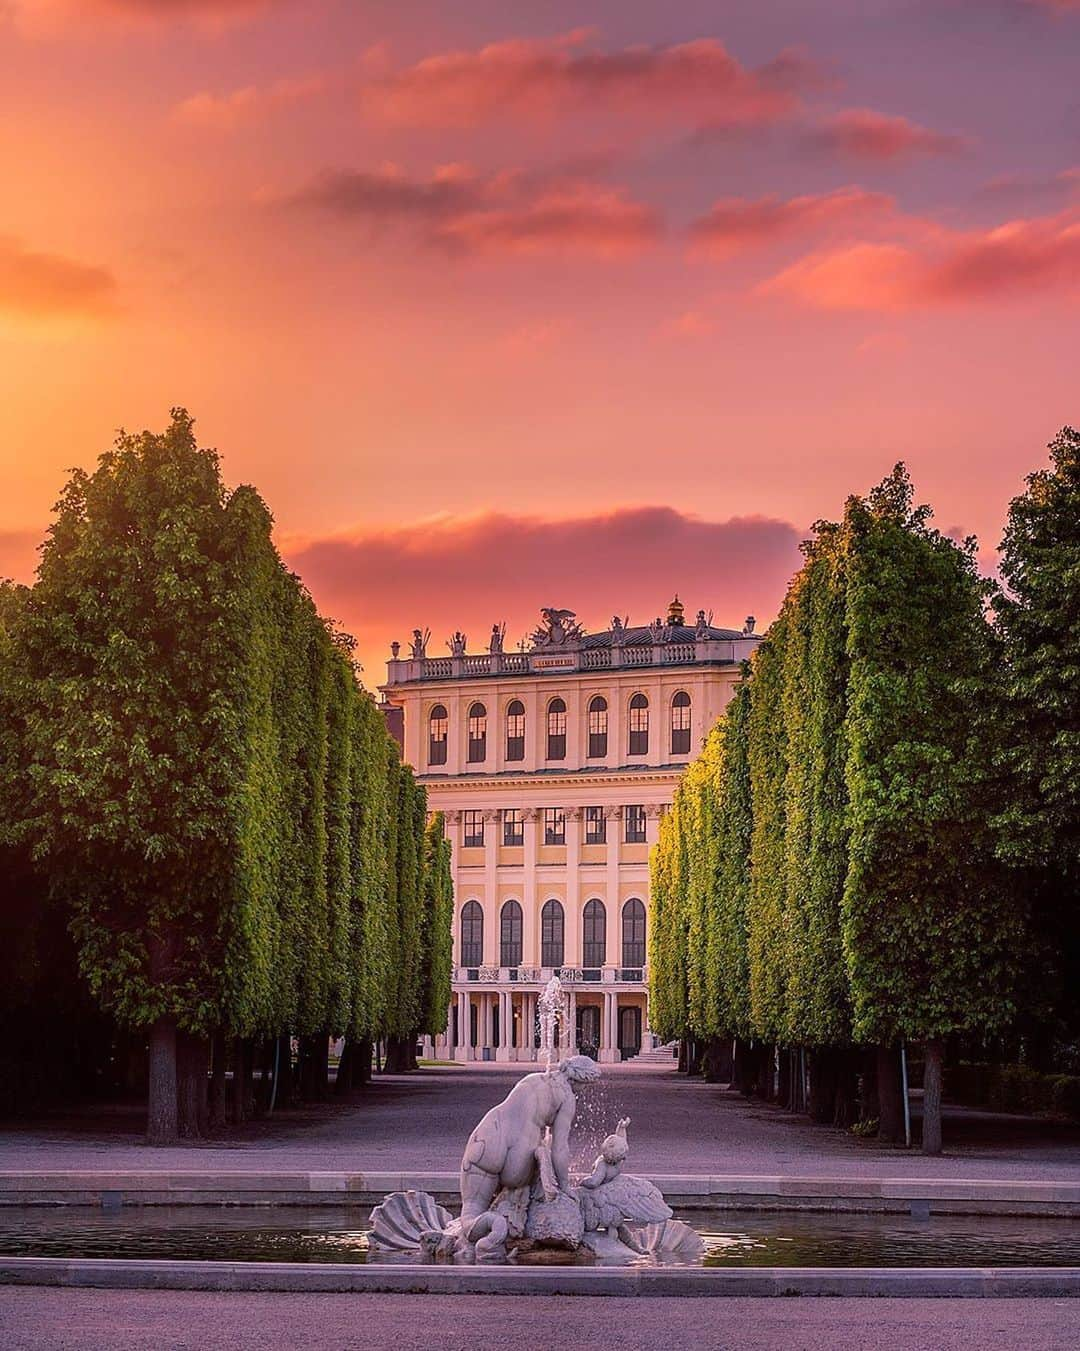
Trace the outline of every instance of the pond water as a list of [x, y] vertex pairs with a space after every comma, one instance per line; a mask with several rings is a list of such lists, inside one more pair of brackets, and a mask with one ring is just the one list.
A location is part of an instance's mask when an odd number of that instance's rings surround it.
[[[1080, 1266], [1080, 1220], [937, 1216], [927, 1220], [879, 1215], [695, 1211], [678, 1214], [701, 1232], [706, 1244], [702, 1265], [729, 1267], [861, 1266], [922, 1267]], [[329, 1263], [404, 1260], [367, 1253], [367, 1208], [156, 1207], [119, 1209], [0, 1207], [0, 1256], [98, 1257], [124, 1259], [176, 1258], [230, 1261]]]

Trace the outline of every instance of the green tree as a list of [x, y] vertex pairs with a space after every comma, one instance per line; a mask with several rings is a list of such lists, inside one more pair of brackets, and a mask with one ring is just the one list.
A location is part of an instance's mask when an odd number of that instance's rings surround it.
[[991, 781], [984, 710], [991, 702], [994, 666], [992, 636], [983, 611], [988, 589], [976, 571], [973, 540], [960, 546], [928, 525], [928, 508], [913, 508], [911, 484], [902, 465], [864, 500], [852, 498], [845, 511], [849, 677], [846, 775], [850, 812], [849, 857], [843, 904], [843, 939], [852, 992], [854, 1033], [862, 1041], [916, 1040], [925, 1045], [924, 1151], [934, 1153], [941, 1149], [940, 1097], [944, 1039], [957, 1032], [1001, 1026], [1011, 1015], [1011, 970], [1022, 932], [1014, 897], [994, 859], [986, 792]]
[[[1080, 1032], [1080, 906], [1080, 673], [1080, 432], [1065, 426], [1049, 445], [1051, 465], [1028, 476], [1026, 491], [1012, 501], [1001, 549], [1001, 574], [1007, 589], [995, 598], [997, 624], [1005, 653], [1002, 766], [1009, 787], [997, 820], [1000, 856], [1016, 871], [1017, 883], [1035, 900], [1033, 979], [1025, 1002], [1054, 1033], [1073, 1038]], [[1033, 1042], [1053, 1043], [1028, 1023]]]

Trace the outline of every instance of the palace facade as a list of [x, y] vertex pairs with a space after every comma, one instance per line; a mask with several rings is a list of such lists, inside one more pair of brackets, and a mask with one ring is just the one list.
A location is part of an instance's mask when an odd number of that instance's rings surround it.
[[741, 630], [714, 627], [702, 612], [688, 625], [677, 597], [665, 617], [641, 628], [617, 619], [602, 632], [585, 632], [571, 611], [547, 609], [529, 645], [507, 653], [496, 625], [486, 652], [469, 654], [461, 632], [448, 640], [449, 656], [427, 656], [427, 635], [416, 629], [408, 658], [395, 643], [382, 693], [391, 724], [398, 723], [405, 757], [427, 788], [430, 810], [443, 812], [453, 851], [455, 906], [453, 999], [446, 1033], [434, 1042], [437, 1056], [460, 1059], [535, 1060], [537, 997], [552, 974], [558, 973], [570, 997], [564, 1043], [606, 1062], [628, 1057], [652, 1043], [648, 1022], [648, 853], [682, 772], [730, 698], [742, 665], [759, 640], [751, 618]]

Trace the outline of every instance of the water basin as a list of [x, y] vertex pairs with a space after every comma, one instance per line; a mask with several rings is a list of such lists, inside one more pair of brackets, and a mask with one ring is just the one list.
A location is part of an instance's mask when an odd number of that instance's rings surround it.
[[[1080, 1267], [1080, 1220], [943, 1216], [922, 1220], [892, 1215], [727, 1212], [717, 1211], [675, 1212], [698, 1230], [706, 1243], [703, 1257], [692, 1264], [710, 1267]], [[115, 1209], [14, 1207], [0, 1208], [0, 1256], [138, 1259], [161, 1258], [259, 1262], [358, 1263], [403, 1260], [367, 1251], [367, 1208], [217, 1207], [186, 1206]]]

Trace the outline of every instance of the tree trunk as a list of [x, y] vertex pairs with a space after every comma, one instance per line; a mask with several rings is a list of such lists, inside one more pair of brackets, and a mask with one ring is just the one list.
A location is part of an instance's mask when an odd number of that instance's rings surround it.
[[777, 1099], [778, 1105], [788, 1111], [793, 1110], [794, 1092], [794, 1079], [792, 1069], [794, 1053], [789, 1047], [780, 1046], [778, 1053], [778, 1060], [779, 1066]]
[[178, 1138], [177, 1053], [175, 1019], [169, 1015], [156, 1020], [150, 1029], [147, 1140], [150, 1145], [172, 1145]]
[[191, 1033], [177, 1033], [178, 1128], [181, 1139], [200, 1139], [206, 1122], [207, 1046], [203, 1039]]
[[811, 1119], [820, 1124], [831, 1124], [834, 1118], [837, 1089], [837, 1075], [836, 1054], [834, 1048], [815, 1048], [810, 1057], [809, 1073], [810, 1087], [808, 1108]]
[[942, 1153], [942, 1115], [941, 1111], [944, 1067], [944, 1042], [940, 1039], [930, 1039], [925, 1044], [922, 1152], [927, 1155], [936, 1155]]
[[297, 1092], [293, 1067], [291, 1034], [287, 1032], [278, 1037], [277, 1086], [275, 1097], [275, 1111], [295, 1104]]
[[208, 1096], [208, 1108], [209, 1126], [212, 1131], [219, 1131], [224, 1129], [227, 1123], [226, 1088], [226, 1067], [227, 1043], [224, 1033], [218, 1029], [213, 1035], [211, 1043], [212, 1065]]
[[248, 1075], [248, 1055], [245, 1042], [240, 1038], [234, 1038], [232, 1042], [232, 1092], [230, 1104], [232, 1124], [237, 1126], [242, 1125], [247, 1118], [248, 1110], [246, 1083]]
[[880, 1121], [880, 1106], [878, 1094], [877, 1051], [876, 1046], [862, 1049], [861, 1056], [861, 1074], [859, 1105], [860, 1121]]
[[339, 1097], [345, 1097], [352, 1089], [352, 1067], [354, 1055], [354, 1045], [351, 1038], [345, 1037], [337, 1069], [334, 1087], [334, 1096]]
[[755, 1051], [746, 1040], [740, 1038], [735, 1041], [732, 1086], [740, 1091], [745, 1097], [752, 1094], [756, 1076], [756, 1066]]
[[853, 1048], [846, 1047], [836, 1050], [836, 1086], [834, 1100], [833, 1125], [842, 1129], [848, 1129], [857, 1120], [858, 1102], [858, 1054]]
[[879, 1122], [878, 1139], [884, 1142], [897, 1143], [904, 1141], [903, 1106], [900, 1073], [897, 1050], [893, 1045], [879, 1044], [876, 1049], [877, 1092], [879, 1107]]
[[688, 1058], [688, 1048], [687, 1039], [684, 1037], [679, 1040], [678, 1072], [683, 1073], [687, 1072]]
[[373, 1047], [371, 1039], [365, 1038], [358, 1043], [357, 1053], [354, 1059], [354, 1085], [359, 1088], [366, 1088], [372, 1077], [372, 1069]]
[[730, 1040], [712, 1036], [706, 1045], [702, 1060], [702, 1071], [705, 1081], [711, 1083], [728, 1082], [730, 1078]]
[[770, 1044], [762, 1045], [758, 1069], [758, 1077], [757, 1092], [762, 1101], [768, 1102], [774, 1100], [775, 1048]]

